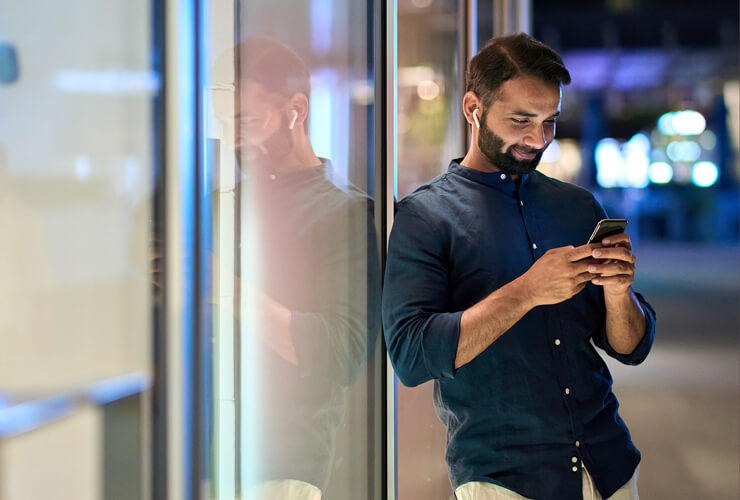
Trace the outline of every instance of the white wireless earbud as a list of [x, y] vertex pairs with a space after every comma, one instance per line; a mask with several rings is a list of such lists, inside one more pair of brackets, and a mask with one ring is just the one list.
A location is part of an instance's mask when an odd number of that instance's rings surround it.
[[478, 108], [476, 108], [473, 112], [473, 117], [475, 124], [478, 129], [480, 129], [480, 124], [479, 119], [477, 115], [478, 111]]
[[298, 117], [298, 112], [294, 109], [295, 110], [291, 110], [292, 116], [290, 123], [288, 127], [291, 131], [293, 129], [295, 124]]

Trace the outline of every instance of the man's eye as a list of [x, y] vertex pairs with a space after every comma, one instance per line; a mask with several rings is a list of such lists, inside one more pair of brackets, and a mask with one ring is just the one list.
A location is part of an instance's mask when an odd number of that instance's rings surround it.
[[515, 124], [520, 125], [524, 125], [528, 123], [530, 121], [526, 119], [521, 120], [519, 119], [512, 118], [512, 120]]

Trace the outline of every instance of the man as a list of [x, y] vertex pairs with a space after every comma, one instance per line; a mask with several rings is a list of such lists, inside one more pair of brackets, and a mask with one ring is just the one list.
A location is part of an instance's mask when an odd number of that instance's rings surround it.
[[525, 34], [494, 38], [470, 61], [462, 110], [472, 127], [472, 141], [466, 157], [452, 161], [448, 171], [400, 201], [390, 237], [382, 308], [387, 347], [399, 379], [410, 387], [434, 378], [434, 406], [447, 431], [446, 457], [450, 479], [458, 499], [531, 498], [538, 499], [637, 498], [636, 483], [640, 455], [619, 415], [608, 369], [591, 342], [625, 364], [638, 364], [648, 355], [654, 336], [655, 313], [640, 295], [631, 290], [636, 264], [627, 233], [609, 237], [600, 244], [584, 245], [598, 221], [607, 215], [588, 191], [556, 180], [535, 171], [542, 154], [553, 139], [561, 102], [561, 85], [570, 83], [570, 76], [556, 52]]
[[[236, 310], [241, 310], [242, 344], [255, 346], [249, 360], [242, 359], [242, 370], [253, 388], [238, 395], [247, 398], [254, 411], [242, 413], [242, 428], [248, 428], [254, 437], [241, 452], [249, 477], [242, 477], [249, 500], [278, 499], [320, 500], [328, 485], [334, 461], [337, 430], [344, 415], [346, 390], [359, 376], [374, 345], [380, 324], [380, 275], [371, 199], [353, 186], [339, 188], [329, 180], [331, 163], [315, 155], [308, 133], [310, 74], [305, 62], [292, 50], [275, 39], [252, 37], [218, 58], [213, 75], [228, 75], [237, 60], [236, 95], [215, 94], [215, 110], [236, 153], [240, 171], [238, 183], [242, 260], [237, 287], [245, 296]], [[215, 90], [231, 88], [229, 80], [214, 76]]]

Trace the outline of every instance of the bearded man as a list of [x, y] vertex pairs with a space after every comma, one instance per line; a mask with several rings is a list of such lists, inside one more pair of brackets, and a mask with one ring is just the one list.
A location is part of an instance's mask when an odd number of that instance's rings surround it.
[[571, 79], [558, 53], [525, 34], [493, 38], [469, 63], [462, 110], [472, 129], [472, 142], [465, 157], [451, 161], [448, 171], [400, 201], [390, 237], [382, 308], [387, 348], [399, 379], [409, 387], [434, 379], [434, 406], [447, 431], [446, 457], [450, 480], [458, 499], [571, 499], [592, 498], [637, 499], [637, 478], [640, 455], [618, 413], [610, 373], [594, 345], [625, 364], [638, 364], [647, 357], [654, 338], [655, 313], [642, 296], [632, 290], [636, 261], [626, 232], [611, 236], [596, 244], [585, 244], [598, 221], [607, 215], [589, 191], [551, 178], [535, 170], [544, 151], [555, 136], [555, 123], [561, 111], [561, 87]]

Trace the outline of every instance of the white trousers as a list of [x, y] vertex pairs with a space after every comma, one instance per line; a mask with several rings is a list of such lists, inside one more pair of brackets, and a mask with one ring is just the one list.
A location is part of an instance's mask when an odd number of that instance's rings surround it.
[[[460, 486], [455, 490], [455, 494], [458, 500], [528, 500], [527, 498], [501, 486], [495, 484], [483, 482], [469, 482]], [[639, 470], [639, 465], [635, 471], [631, 479], [606, 500], [639, 500], [637, 485]], [[582, 469], [583, 500], [603, 500], [601, 496], [596, 488], [592, 478], [584, 466]]]

